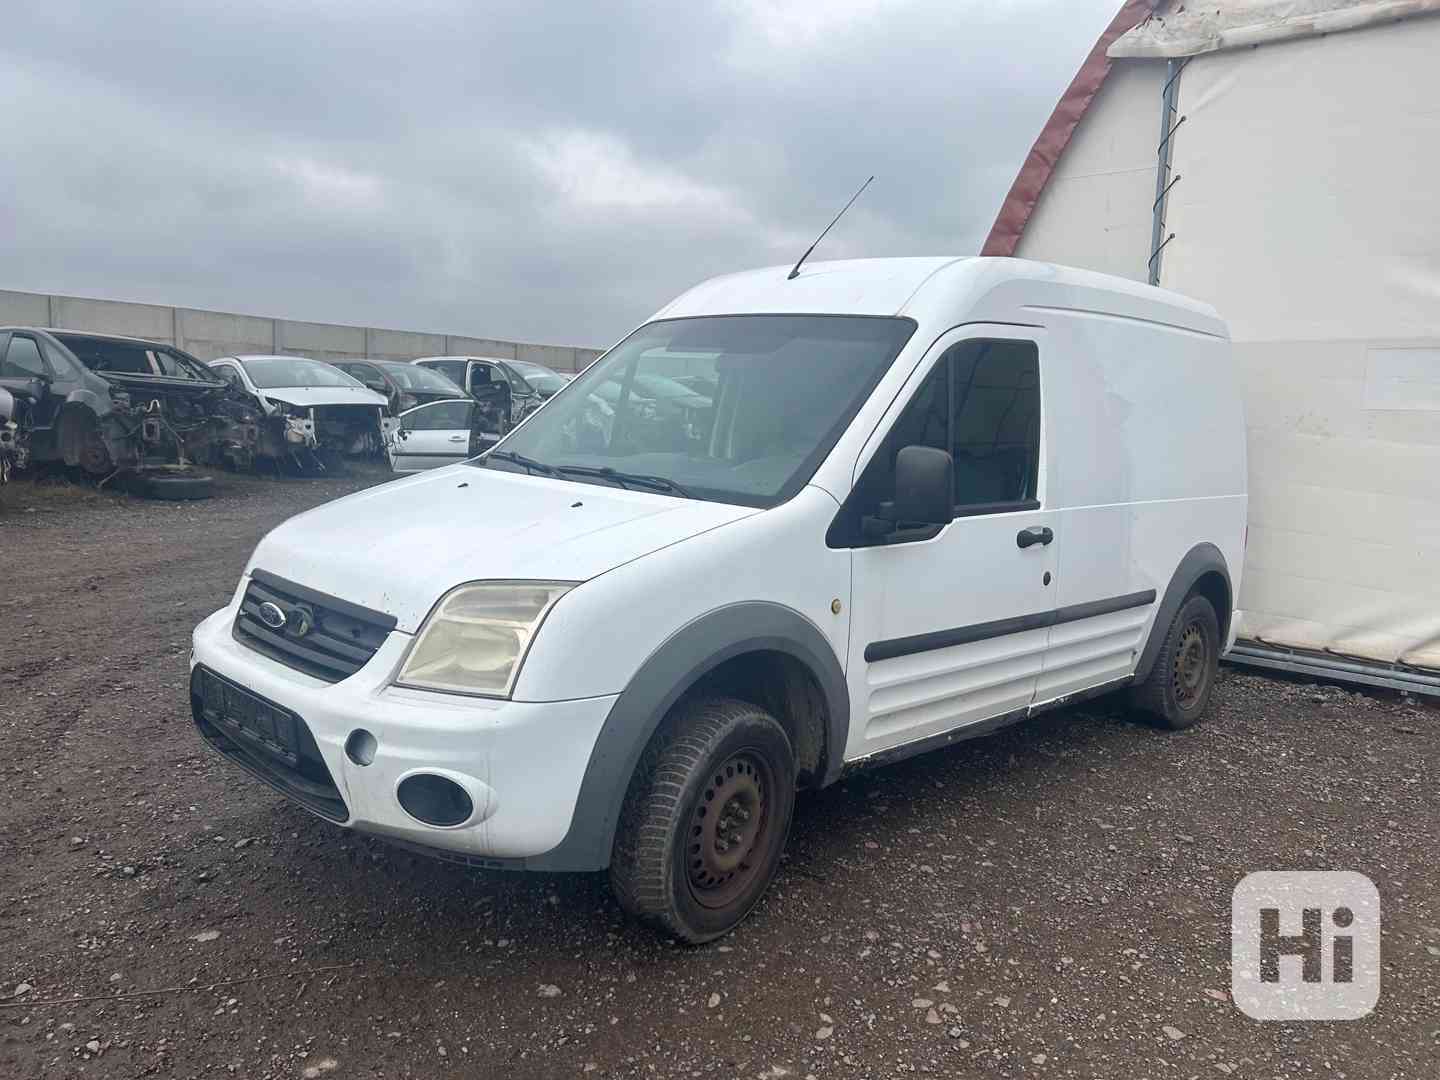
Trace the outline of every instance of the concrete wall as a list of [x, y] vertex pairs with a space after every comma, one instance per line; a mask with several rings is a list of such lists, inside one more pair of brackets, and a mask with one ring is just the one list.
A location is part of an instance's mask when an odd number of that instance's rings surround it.
[[601, 353], [596, 349], [526, 343], [465, 336], [307, 322], [164, 306], [0, 290], [0, 324], [50, 327], [127, 335], [174, 344], [205, 360], [231, 354], [270, 353], [303, 355], [321, 359], [365, 357], [404, 360], [430, 355], [478, 355], [532, 361], [566, 373], [581, 370]]

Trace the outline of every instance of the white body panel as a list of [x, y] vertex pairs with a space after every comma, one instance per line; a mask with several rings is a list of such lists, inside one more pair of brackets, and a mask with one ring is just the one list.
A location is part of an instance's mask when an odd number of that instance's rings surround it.
[[[1044, 613], [1054, 609], [1054, 587], [1044, 579], [1057, 568], [1054, 544], [1017, 548], [1018, 530], [1055, 525], [1056, 514], [1048, 508], [957, 518], [931, 540], [909, 544], [861, 548], [853, 552], [854, 601], [847, 672], [854, 714], [846, 755], [853, 759], [1027, 707], [1032, 701], [1047, 649], [1048, 627], [869, 662], [865, 654], [871, 643]], [[1010, 339], [1040, 343], [1044, 355], [1044, 332], [978, 323], [945, 334], [935, 341], [869, 439], [853, 471], [857, 478], [911, 398], [946, 350], [968, 339]], [[1044, 506], [1046, 469], [1041, 468], [1038, 493]]]
[[[813, 627], [848, 682], [850, 722], [842, 756], [853, 761], [1111, 681], [1132, 672], [1157, 602], [1051, 625], [1055, 612], [1146, 590], [1163, 593], [1181, 558], [1196, 544], [1215, 544], [1238, 578], [1244, 529], [1244, 456], [1239, 409], [1230, 393], [1225, 325], [1205, 306], [1117, 279], [1010, 260], [913, 259], [815, 265], [788, 283], [784, 266], [709, 282], [666, 307], [665, 316], [788, 312], [902, 315], [917, 324], [911, 337], [799, 494], [766, 510], [462, 465], [439, 469], [354, 495], [294, 518], [262, 540], [248, 566], [393, 617], [398, 624], [360, 673], [332, 687], [248, 650], [228, 634], [242, 594], [196, 632], [195, 660], [307, 719], [360, 827], [501, 858], [541, 854], [574, 808], [577, 787], [610, 705], [665, 642], [722, 609], [752, 601], [780, 606]], [[829, 546], [826, 536], [849, 493], [928, 370], [950, 345], [974, 338], [1031, 341], [1039, 352], [1040, 428], [1035, 509], [957, 518], [930, 540], [877, 547]], [[522, 661], [508, 702], [481, 701], [391, 686], [410, 643], [441, 596], [462, 583], [490, 580], [576, 582], [552, 607]], [[448, 833], [420, 826], [395, 804], [394, 781], [418, 764], [458, 777], [479, 804], [502, 808], [478, 826]], [[982, 640], [867, 661], [867, 645], [1017, 618], [1040, 618], [1036, 628], [988, 633]], [[343, 758], [345, 732], [384, 723], [402, 749], [397, 760], [359, 770]], [[1049, 526], [1053, 542], [1019, 549], [1017, 531]]]
[[266, 388], [258, 391], [267, 404], [280, 402], [302, 408], [319, 406], [362, 405], [388, 407], [388, 398], [366, 388], [358, 386], [353, 388], [347, 387], [325, 387], [321, 388], [297, 387]]
[[[200, 624], [193, 637], [193, 652], [207, 667], [292, 709], [303, 717], [351, 813], [351, 827], [464, 854], [514, 858], [547, 850], [559, 842], [570, 823], [589, 752], [614, 699], [607, 697], [536, 705], [515, 701], [491, 701], [420, 692], [387, 685], [410, 641], [408, 634], [394, 633], [364, 672], [336, 685], [321, 682], [242, 646], [230, 635], [233, 608], [225, 608]], [[429, 829], [402, 812], [393, 794], [397, 781], [412, 768], [422, 765], [460, 779], [477, 806], [475, 822], [458, 829]], [[386, 748], [370, 766], [359, 767], [344, 754], [345, 738], [362, 722]]]
[[442, 429], [438, 430], [420, 430], [397, 432], [397, 436], [389, 443], [389, 456], [393, 470], [398, 473], [416, 472], [458, 463], [468, 457], [469, 429]]
[[387, 440], [387, 454], [393, 470], [398, 473], [411, 473], [458, 463], [469, 457], [470, 431], [469, 426], [425, 427], [412, 426], [416, 418], [436, 414], [438, 409], [461, 403], [467, 410], [473, 407], [472, 399], [466, 398], [437, 401], [418, 406], [400, 414], [393, 437]]
[[[587, 580], [657, 549], [757, 512], [745, 507], [683, 500], [647, 493], [481, 469], [463, 465], [430, 471], [357, 493], [291, 519], [260, 542], [246, 570], [257, 566], [341, 598], [396, 616], [401, 630], [413, 633], [441, 595], [459, 583], [488, 579]], [[555, 697], [579, 696], [557, 686]]]

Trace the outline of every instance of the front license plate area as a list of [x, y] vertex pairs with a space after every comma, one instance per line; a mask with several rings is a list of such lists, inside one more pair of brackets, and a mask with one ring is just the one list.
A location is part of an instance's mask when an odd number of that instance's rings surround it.
[[258, 749], [294, 768], [298, 766], [296, 720], [293, 714], [207, 671], [201, 671], [201, 702], [205, 717], [232, 738], [253, 749]]

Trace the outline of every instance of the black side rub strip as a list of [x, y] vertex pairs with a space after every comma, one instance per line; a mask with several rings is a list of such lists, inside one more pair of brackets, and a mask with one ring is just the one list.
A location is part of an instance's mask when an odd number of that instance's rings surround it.
[[1154, 589], [1069, 606], [1049, 611], [871, 643], [865, 649], [864, 657], [867, 662], [875, 662], [979, 641], [1090, 618], [1153, 604], [1157, 595]]

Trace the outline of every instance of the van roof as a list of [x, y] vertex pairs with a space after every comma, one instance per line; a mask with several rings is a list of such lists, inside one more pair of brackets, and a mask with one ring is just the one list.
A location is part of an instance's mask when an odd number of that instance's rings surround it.
[[655, 319], [728, 314], [847, 314], [881, 316], [911, 315], [924, 322], [927, 314], [942, 319], [964, 309], [966, 321], [1039, 322], [1039, 311], [1060, 309], [1150, 321], [1219, 336], [1229, 336], [1224, 323], [1212, 307], [1181, 295], [1123, 278], [1028, 260], [984, 257], [904, 257], [807, 263], [792, 281], [788, 264], [717, 277], [696, 286], [656, 313]]

